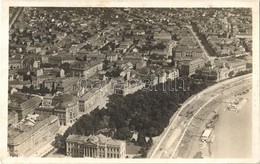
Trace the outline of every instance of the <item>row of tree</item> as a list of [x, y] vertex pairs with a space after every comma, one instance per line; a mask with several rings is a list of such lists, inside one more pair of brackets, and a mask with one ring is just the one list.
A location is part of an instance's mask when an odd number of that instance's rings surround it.
[[210, 56], [217, 56], [217, 53], [216, 52], [209, 43], [207, 39], [207, 36], [203, 33], [200, 32], [198, 28], [196, 23], [192, 22], [191, 25], [192, 23], [192, 27], [193, 29], [197, 34], [199, 38], [204, 46], [206, 50]]
[[[65, 149], [65, 141], [69, 134], [73, 134], [86, 135], [102, 133], [115, 139], [125, 140], [134, 142], [143, 148], [142, 151], [143, 156], [145, 156], [147, 151], [152, 144], [152, 137], [160, 135], [168, 124], [170, 119], [184, 101], [193, 94], [197, 93], [206, 87], [206, 83], [197, 84], [190, 81], [190, 79], [186, 79], [185, 82], [187, 86], [188, 90], [183, 89], [176, 91], [170, 90], [170, 83], [161, 84], [156, 87], [156, 89], [150, 91], [146, 90], [141, 90], [123, 97], [122, 95], [111, 95], [107, 104], [107, 108], [98, 109], [98, 107], [89, 114], [84, 115], [72, 126], [67, 129], [63, 136], [57, 136], [55, 143], [56, 147]], [[136, 141], [131, 138], [134, 132], [139, 133]], [[149, 138], [148, 142], [145, 138]]]

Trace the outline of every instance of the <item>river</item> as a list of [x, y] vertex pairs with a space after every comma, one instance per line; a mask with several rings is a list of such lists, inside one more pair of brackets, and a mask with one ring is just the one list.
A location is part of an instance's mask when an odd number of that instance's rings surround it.
[[252, 92], [250, 89], [250, 92], [243, 96], [243, 97], [248, 99], [247, 103], [240, 109], [239, 114], [233, 111], [229, 111], [219, 110], [220, 116], [219, 120], [214, 131], [216, 138], [214, 142], [212, 143], [211, 148], [214, 158], [250, 158], [252, 153], [252, 114]]

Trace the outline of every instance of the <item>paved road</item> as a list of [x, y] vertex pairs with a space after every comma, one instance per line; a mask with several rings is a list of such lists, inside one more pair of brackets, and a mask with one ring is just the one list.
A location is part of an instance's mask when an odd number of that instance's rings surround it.
[[[240, 81], [242, 81], [246, 78], [251, 78], [252, 74], [251, 74], [243, 76], [239, 77], [238, 77], [221, 82], [208, 88], [204, 90], [198, 94], [192, 97], [183, 104], [183, 105], [172, 118], [170, 124], [161, 135], [159, 141], [153, 145], [149, 152], [148, 153], [148, 158], [172, 158], [172, 157], [176, 151], [180, 143], [180, 139], [184, 136], [185, 130], [190, 124], [192, 120], [196, 115], [203, 105], [210, 103], [215, 97], [219, 95], [223, 92], [228, 90], [229, 88], [227, 87], [231, 87], [233, 86]], [[187, 115], [187, 112], [190, 112], [190, 116]]]
[[213, 57], [209, 55], [207, 51], [206, 51], [204, 46], [202, 45], [200, 40], [199, 39], [197, 35], [193, 30], [191, 26], [187, 26], [185, 27], [189, 28], [193, 35], [196, 39], [204, 53], [203, 52], [204, 56], [204, 59], [207, 61], [211, 60], [210, 61], [215, 59], [217, 57]]

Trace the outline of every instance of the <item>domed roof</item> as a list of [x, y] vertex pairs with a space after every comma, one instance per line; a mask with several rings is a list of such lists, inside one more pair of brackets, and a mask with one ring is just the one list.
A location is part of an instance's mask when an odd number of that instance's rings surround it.
[[55, 101], [56, 99], [58, 103], [55, 105], [55, 106], [59, 108], [63, 108], [63, 109], [74, 105], [76, 104], [78, 100], [77, 99], [75, 96], [67, 94], [62, 94], [64, 95], [59, 95], [54, 97]]

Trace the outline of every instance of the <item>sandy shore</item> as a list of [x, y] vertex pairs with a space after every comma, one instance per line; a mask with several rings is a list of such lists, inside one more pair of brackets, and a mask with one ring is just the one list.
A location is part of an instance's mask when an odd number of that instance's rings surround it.
[[214, 158], [250, 158], [252, 153], [252, 143], [251, 145], [252, 137], [252, 133], [251, 135], [252, 129], [252, 118], [251, 114], [252, 110], [252, 92], [250, 89], [250, 92], [243, 96], [243, 97], [248, 99], [247, 103], [241, 108], [239, 113], [237, 113], [233, 111], [229, 111], [219, 110], [220, 118], [218, 122], [214, 131], [216, 138], [214, 142], [212, 143], [211, 148], [213, 155]]

